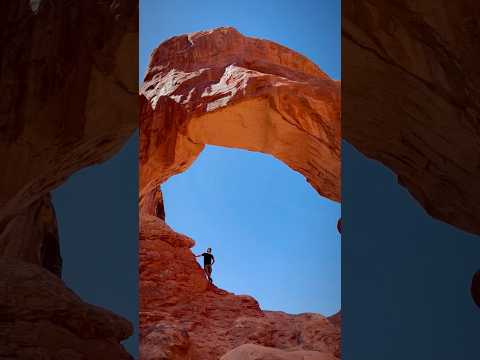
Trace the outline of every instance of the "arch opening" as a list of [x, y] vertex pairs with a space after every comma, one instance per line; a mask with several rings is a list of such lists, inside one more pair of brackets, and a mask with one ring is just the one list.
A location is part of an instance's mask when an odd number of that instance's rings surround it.
[[194, 239], [193, 254], [199, 254], [211, 246], [216, 259], [213, 276], [215, 286], [237, 294], [247, 294], [253, 296], [263, 309], [296, 313], [312, 312], [328, 315], [338, 312], [340, 307], [340, 243], [336, 225], [341, 210], [338, 203], [319, 196], [303, 177], [272, 157], [261, 153], [207, 145], [199, 157], [186, 172], [171, 178], [162, 185], [163, 200], [165, 205], [165, 221], [173, 229]]

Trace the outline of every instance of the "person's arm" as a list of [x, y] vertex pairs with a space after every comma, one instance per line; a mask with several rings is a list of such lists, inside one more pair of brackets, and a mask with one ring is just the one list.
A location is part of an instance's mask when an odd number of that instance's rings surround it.
[[215, 263], [215, 259], [213, 255], [212, 256], [212, 265]]
[[193, 256], [198, 257], [203, 256], [203, 252], [202, 254], [196, 255]]

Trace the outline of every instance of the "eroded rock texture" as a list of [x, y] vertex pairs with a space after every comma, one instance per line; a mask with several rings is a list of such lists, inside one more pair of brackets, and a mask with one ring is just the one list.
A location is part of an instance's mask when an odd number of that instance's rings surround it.
[[0, 358], [13, 359], [131, 359], [119, 342], [132, 335], [132, 325], [126, 320], [104, 309], [85, 303], [63, 284], [60, 279], [39, 266], [18, 260], [1, 257], [0, 265]]
[[331, 79], [309, 60], [296, 52], [269, 41], [245, 37], [232, 28], [221, 28], [215, 30], [174, 37], [161, 44], [153, 53], [141, 92], [140, 147], [140, 187], [142, 196], [171, 176], [188, 168], [207, 144], [239, 148], [271, 154], [302, 174], [321, 195], [339, 201], [340, 194], [340, 83]]
[[0, 162], [2, 166], [0, 181], [0, 357], [28, 359], [125, 359], [130, 357], [119, 342], [129, 336], [132, 330], [128, 322], [106, 311], [81, 302], [59, 279], [62, 265], [56, 219], [49, 192], [62, 183], [74, 172], [84, 167], [106, 160], [118, 151], [137, 126], [138, 113], [137, 56], [138, 31], [137, 26], [138, 2], [129, 0], [91, 1], [35, 0], [4, 1], [0, 15], [0, 86], [2, 90], [0, 101]]
[[[31, 263], [38, 264], [61, 277], [62, 263], [55, 211], [52, 204], [50, 194], [47, 194], [34, 202], [17, 214], [12, 220], [7, 223], [7, 229], [3, 230], [12, 236], [14, 231], [15, 238], [11, 238], [6, 241], [0, 241], [0, 254], [4, 257], [19, 257]], [[10, 226], [12, 230], [8, 230]]]
[[[15, 243], [38, 243], [43, 241], [37, 225], [31, 226], [32, 221], [44, 222], [42, 218], [36, 219], [32, 212], [38, 212], [34, 204], [63, 182], [74, 172], [86, 166], [98, 163], [107, 159], [117, 152], [136, 127], [137, 119], [137, 72], [136, 56], [130, 56], [137, 53], [137, 27], [136, 2], [129, 0], [68, 2], [58, 1], [40, 1], [36, 13], [31, 10], [30, 1], [11, 1], [4, 4], [0, 15], [2, 46], [0, 73], [2, 96], [0, 103], [0, 157], [3, 175], [0, 179], [0, 247], [2, 254], [32, 260], [32, 256], [21, 251], [31, 252], [32, 248], [19, 246]], [[40, 262], [40, 255], [36, 254], [36, 263]]]
[[432, 216], [472, 233], [480, 234], [480, 93], [480, 69], [478, 65], [480, 54], [480, 21], [480, 5], [478, 1], [415, 1], [353, 0], [343, 2], [342, 20], [343, 98], [342, 120], [344, 137], [359, 150], [369, 157], [379, 160], [395, 172], [399, 180]]
[[335, 360], [336, 358], [329, 354], [313, 351], [288, 351], [250, 344], [245, 344], [231, 351], [227, 355], [222, 356], [220, 360]]
[[285, 313], [262, 311], [253, 297], [235, 295], [210, 285], [190, 249], [194, 244], [193, 240], [172, 230], [155, 209], [164, 208], [158, 186], [171, 176], [187, 169], [207, 144], [239, 148], [271, 154], [305, 176], [312, 186], [322, 195], [338, 201], [340, 197], [340, 83], [331, 79], [314, 64], [298, 53], [269, 41], [245, 37], [232, 28], [222, 28], [213, 30], [175, 37], [164, 42], [153, 52], [140, 97], [140, 286], [141, 359], [217, 360], [232, 349], [247, 343], [283, 350], [310, 351], [332, 357], [339, 356], [340, 330], [338, 324], [318, 314], [289, 315]]
[[340, 328], [339, 323], [318, 314], [291, 315], [279, 312], [262, 311], [254, 298], [244, 295], [235, 295], [210, 285], [190, 249], [194, 244], [193, 240], [174, 231], [159, 218], [151, 215], [145, 215], [141, 218], [140, 241], [140, 310], [141, 360], [171, 359], [202, 360], [217, 360], [225, 353], [243, 344], [251, 343], [280, 349], [297, 350], [308, 350], [339, 357]]

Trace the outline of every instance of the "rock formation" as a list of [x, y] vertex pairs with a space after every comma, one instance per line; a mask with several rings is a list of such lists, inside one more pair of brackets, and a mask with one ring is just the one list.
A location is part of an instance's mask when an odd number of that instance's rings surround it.
[[480, 83], [480, 69], [477, 64], [480, 53], [479, 31], [480, 5], [475, 1], [424, 0], [405, 2], [378, 0], [351, 0], [343, 3], [342, 16], [342, 75], [345, 80], [342, 87], [342, 124], [344, 137], [360, 151], [369, 157], [380, 161], [397, 174], [399, 183], [406, 187], [430, 215], [472, 233], [480, 234]]
[[340, 201], [340, 83], [331, 79], [314, 64], [298, 53], [269, 41], [245, 37], [232, 28], [222, 28], [215, 30], [174, 37], [164, 42], [152, 53], [149, 67], [141, 90], [140, 103], [140, 189], [142, 197], [169, 177], [188, 168], [207, 144], [246, 149], [271, 154], [302, 174], [321, 195]]
[[137, 58], [138, 28], [138, 2], [130, 0], [92, 1], [34, 0], [4, 1], [0, 15], [0, 36], [2, 40], [2, 55], [0, 59], [0, 83], [2, 90], [0, 105], [0, 156], [2, 167], [0, 182], [0, 226], [1, 292], [0, 316], [1, 320], [0, 357], [30, 359], [122, 359], [130, 357], [118, 343], [133, 331], [127, 322], [105, 311], [83, 303], [50, 274], [61, 275], [61, 262], [56, 219], [49, 192], [61, 184], [74, 172], [84, 167], [104, 161], [117, 152], [137, 126], [138, 112]]
[[288, 350], [309, 350], [331, 355], [339, 356], [340, 323], [318, 314], [291, 315], [279, 312], [262, 311], [256, 300], [249, 296], [235, 295], [210, 285], [190, 249], [194, 244], [193, 240], [174, 231], [159, 218], [145, 213], [141, 218], [140, 241], [140, 314], [141, 360], [170, 359], [191, 359], [216, 360], [227, 352], [242, 344], [251, 343]]
[[337, 359], [330, 354], [313, 351], [287, 351], [250, 344], [245, 344], [237, 348], [222, 356], [220, 360], [334, 360]]
[[[137, 87], [137, 59], [130, 54], [137, 52], [137, 3], [131, 0], [109, 1], [102, 3], [86, 1], [74, 5], [63, 1], [39, 1], [34, 13], [29, 0], [7, 2], [2, 10], [0, 17], [3, 46], [0, 71], [0, 78], [3, 94], [0, 109], [0, 156], [4, 174], [0, 179], [0, 254], [22, 258], [40, 264], [42, 260], [39, 254], [43, 235], [38, 233], [40, 226], [30, 226], [30, 222], [45, 221], [34, 217], [40, 215], [35, 204], [74, 172], [86, 166], [104, 161], [117, 152], [136, 127], [138, 109], [135, 96]], [[35, 247], [37, 260], [21, 251], [33, 252]], [[19, 246], [18, 242], [32, 244], [29, 248]]]
[[0, 306], [1, 312], [0, 341], [0, 358], [11, 359], [107, 359], [132, 359], [119, 343], [132, 334], [132, 325], [126, 320], [106, 310], [85, 303], [76, 295], [56, 276], [36, 265], [19, 260], [2, 257], [0, 261]]
[[236, 358], [252, 347], [265, 358], [296, 359], [302, 354], [312, 355], [311, 359], [331, 359], [339, 356], [340, 324], [318, 314], [291, 315], [279, 312], [262, 311], [256, 300], [249, 296], [232, 294], [209, 284], [190, 249], [194, 244], [193, 240], [172, 230], [165, 222], [163, 206], [159, 185], [171, 176], [187, 169], [207, 144], [239, 148], [271, 154], [305, 176], [308, 182], [322, 195], [340, 201], [340, 83], [331, 79], [314, 64], [298, 53], [269, 41], [245, 37], [232, 28], [219, 29], [174, 37], [164, 42], [153, 52], [140, 97], [140, 307], [141, 359], [218, 360], [222, 355], [244, 344], [255, 344], [246, 349], [242, 347], [227, 355], [225, 359]]

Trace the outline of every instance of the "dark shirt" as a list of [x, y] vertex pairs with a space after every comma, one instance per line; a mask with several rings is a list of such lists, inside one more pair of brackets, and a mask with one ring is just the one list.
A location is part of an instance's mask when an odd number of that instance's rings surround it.
[[204, 261], [204, 266], [207, 265], [211, 265], [212, 263], [212, 259], [214, 262], [214, 256], [212, 254], [206, 253], [202, 253], [202, 254]]

